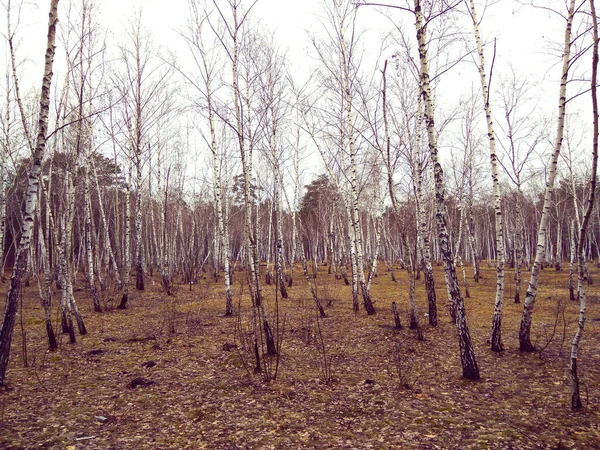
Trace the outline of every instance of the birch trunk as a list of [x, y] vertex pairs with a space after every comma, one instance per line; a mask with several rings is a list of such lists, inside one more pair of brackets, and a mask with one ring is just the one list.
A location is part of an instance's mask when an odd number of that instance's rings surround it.
[[88, 268], [88, 275], [92, 299], [95, 312], [102, 312], [95, 281], [94, 264], [94, 256], [95, 250], [92, 249], [92, 214], [90, 188], [90, 183], [89, 162], [87, 157], [86, 159], [85, 175], [84, 197], [86, 240], [86, 245]]
[[400, 221], [400, 229], [402, 245], [404, 250], [406, 263], [405, 266], [408, 274], [409, 282], [409, 316], [411, 329], [417, 329], [419, 339], [423, 340], [423, 335], [420, 327], [416, 310], [415, 291], [415, 277], [413, 269], [413, 262], [403, 221], [400, 219], [399, 208], [394, 187], [391, 157], [391, 149], [389, 127], [387, 113], [387, 80], [386, 76], [387, 60], [385, 61], [383, 73], [383, 110], [384, 128], [385, 150], [385, 161], [387, 168], [387, 181], [388, 189], [394, 213], [394, 218]]
[[425, 108], [424, 116], [428, 137], [431, 162], [433, 166], [436, 200], [436, 221], [438, 229], [439, 245], [443, 260], [445, 275], [449, 298], [456, 308], [456, 324], [459, 343], [461, 363], [464, 378], [478, 380], [480, 376], [473, 347], [471, 341], [463, 298], [458, 283], [447, 228], [446, 215], [444, 177], [442, 168], [438, 158], [438, 147], [436, 134], [427, 55], [427, 40], [420, 0], [414, 0], [416, 21], [416, 31], [419, 48], [421, 91]]
[[39, 178], [41, 170], [42, 160], [46, 144], [47, 136], [50, 92], [55, 51], [55, 42], [56, 26], [58, 21], [57, 10], [59, 0], [51, 0], [50, 7], [44, 70], [40, 99], [40, 109], [38, 121], [38, 132], [32, 158], [32, 164], [29, 175], [23, 212], [22, 232], [8, 291], [3, 322], [0, 331], [0, 386], [5, 385], [5, 376], [9, 360], [10, 350], [15, 322], [23, 273], [26, 268], [29, 249], [31, 244], [38, 190]]
[[[233, 41], [232, 64], [233, 91], [238, 143], [241, 159], [244, 182], [245, 222], [244, 228], [250, 276], [250, 287], [254, 305], [258, 310], [264, 334], [264, 338], [267, 348], [267, 353], [271, 355], [277, 354], [275, 339], [268, 320], [265, 303], [263, 299], [259, 276], [260, 261], [258, 259], [256, 237], [252, 219], [252, 210], [253, 204], [251, 192], [252, 160], [252, 152], [251, 147], [246, 155], [245, 132], [241, 107], [241, 93], [239, 85], [238, 62], [239, 53], [238, 42], [238, 34], [241, 27], [237, 14], [238, 2], [235, 0], [231, 3], [234, 21], [232, 37]], [[261, 365], [257, 362], [257, 368]]]
[[[358, 205], [358, 191], [356, 171], [356, 157], [357, 151], [355, 143], [355, 138], [354, 121], [353, 117], [349, 68], [350, 60], [350, 56], [347, 51], [344, 33], [344, 27], [342, 26], [339, 31], [340, 35], [340, 46], [343, 70], [343, 100], [345, 108], [347, 133], [350, 157], [350, 181], [351, 203], [351, 218], [353, 230], [353, 240], [355, 244], [357, 269], [359, 281], [363, 298], [363, 304], [368, 315], [374, 315], [376, 311], [367, 288], [364, 269], [364, 263], [362, 233]], [[339, 17], [340, 23], [343, 22]]]
[[468, 215], [467, 222], [469, 246], [470, 246], [473, 266], [473, 274], [475, 283], [478, 283], [480, 278], [479, 254], [477, 251], [477, 245], [475, 233], [475, 223], [473, 213], [473, 192], [472, 169], [471, 161], [469, 158], [469, 196], [467, 202]]
[[[44, 234], [41, 220], [41, 193], [44, 189], [40, 189], [38, 211], [38, 220], [39, 224], [38, 231], [38, 240], [40, 248], [39, 254], [41, 261], [44, 274], [44, 282], [43, 287], [38, 277], [38, 286], [40, 298], [44, 312], [44, 317], [49, 348], [50, 351], [55, 351], [58, 347], [56, 337], [52, 323], [51, 311], [52, 301], [52, 277]], [[43, 185], [40, 182], [40, 187]]]
[[565, 32], [564, 43], [562, 73], [559, 94], [558, 118], [556, 139], [548, 170], [543, 206], [537, 237], [536, 255], [531, 273], [531, 277], [527, 291], [519, 333], [520, 350], [525, 351], [536, 351], [531, 341], [530, 334], [531, 330], [532, 316], [536, 298], [539, 278], [541, 267], [544, 261], [546, 236], [548, 227], [549, 213], [552, 200], [552, 194], [557, 171], [557, 166], [563, 140], [566, 105], [566, 90], [570, 63], [571, 39], [571, 32], [576, 0], [570, 0], [569, 5], [567, 23]]
[[[167, 233], [166, 233], [168, 213], [168, 193], [170, 170], [170, 166], [167, 170], [163, 200], [163, 216], [161, 222], [161, 238], [160, 263], [160, 271], [163, 288], [164, 288], [167, 295], [172, 295], [168, 255], [167, 246]], [[191, 276], [190, 278], [190, 284], [191, 282]]]
[[592, 157], [592, 172], [590, 182], [590, 193], [588, 199], [587, 207], [580, 230], [577, 249], [578, 265], [578, 286], [580, 307], [577, 330], [572, 341], [570, 367], [571, 389], [571, 409], [581, 409], [583, 405], [581, 400], [578, 370], [578, 353], [580, 340], [583, 332], [586, 319], [586, 294], [584, 282], [584, 273], [586, 262], [584, 252], [584, 246], [589, 222], [591, 217], [595, 199], [597, 170], [598, 150], [599, 121], [598, 112], [597, 89], [598, 49], [598, 27], [594, 0], [589, 0], [593, 26], [593, 43], [591, 89], [593, 113], [593, 134]]
[[356, 243], [355, 234], [356, 234], [351, 216], [351, 212], [349, 207], [347, 207], [348, 232], [347, 237], [351, 265], [352, 285], [352, 292], [353, 308], [354, 312], [359, 312], [358, 286], [358, 268], [356, 254]]
[[122, 252], [123, 256], [123, 294], [118, 309], [126, 309], [129, 295], [131, 263], [131, 246], [130, 242], [131, 228], [130, 224], [131, 220], [131, 207], [130, 207], [132, 167], [130, 163], [124, 202], [125, 202], [124, 230], [125, 232], [123, 250]]
[[494, 195], [495, 238], [496, 248], [496, 272], [497, 276], [496, 287], [496, 294], [492, 324], [491, 337], [491, 351], [502, 351], [503, 347], [501, 335], [504, 289], [504, 274], [505, 254], [504, 249], [500, 183], [497, 156], [495, 146], [495, 135], [489, 97], [489, 89], [485, 67], [483, 47], [476, 13], [474, 0], [469, 0], [470, 12], [473, 24], [479, 60], [478, 68], [480, 76], [483, 99], [487, 125], [491, 171]]
[[0, 280], [3, 284], [5, 282], [4, 273], [4, 243], [5, 239], [6, 217], [6, 196], [7, 180], [8, 178], [6, 168], [6, 159], [3, 151], [2, 153], [2, 159], [0, 162]]
[[109, 262], [112, 266], [113, 271], [116, 281], [118, 290], [122, 290], [122, 281], [117, 261], [110, 239], [110, 233], [102, 199], [101, 189], [96, 169], [92, 159], [90, 162], [91, 166], [97, 193], [100, 217], [104, 236], [104, 242], [105, 252], [108, 254]]
[[522, 210], [521, 202], [522, 194], [519, 180], [517, 186], [516, 212], [515, 241], [515, 256], [516, 260], [515, 275], [515, 290], [514, 303], [520, 303], [521, 279], [521, 273], [523, 262], [523, 249]]
[[577, 299], [574, 293], [574, 283], [573, 276], [574, 268], [576, 261], [576, 236], [575, 231], [574, 220], [571, 220], [570, 231], [570, 256], [569, 279], [569, 296], [571, 301], [576, 301]]
[[212, 92], [210, 82], [210, 75], [205, 61], [204, 65], [207, 77], [206, 83], [209, 121], [211, 141], [211, 148], [213, 159], [214, 192], [218, 226], [218, 231], [222, 250], [222, 254], [224, 266], [224, 280], [226, 295], [225, 316], [229, 316], [233, 315], [233, 303], [231, 291], [230, 266], [230, 262], [229, 243], [227, 237], [228, 232], [225, 225], [223, 210], [222, 192], [221, 177], [219, 167], [219, 162], [215, 128], [214, 123], [214, 113], [212, 105]]
[[[63, 310], [66, 315], [66, 328], [70, 336], [71, 343], [75, 343], [75, 338], [72, 321], [72, 317], [75, 316], [79, 331], [83, 335], [87, 333], [83, 318], [78, 309], [73, 293], [73, 280], [74, 276], [71, 261], [72, 251], [73, 229], [75, 202], [75, 188], [74, 183], [68, 169], [65, 169], [66, 209], [63, 222], [63, 231], [59, 246], [59, 261], [62, 280], [62, 292]], [[75, 174], [78, 170], [79, 164], [75, 163]]]
[[[370, 293], [371, 285], [372, 281], [377, 272], [378, 261], [379, 251], [380, 251], [381, 235], [380, 229], [382, 220], [381, 216], [375, 217], [375, 222], [374, 226], [375, 230], [375, 247], [373, 256], [372, 263], [367, 283], [367, 289]], [[333, 263], [333, 257], [332, 259], [332, 265]]]
[[136, 191], [135, 197], [136, 201], [135, 212], [135, 224], [136, 248], [135, 252], [136, 274], [136, 290], [144, 290], [143, 250], [144, 251], [142, 231], [142, 178], [141, 155], [136, 155], [136, 181], [135, 185]]
[[279, 165], [277, 159], [275, 159], [276, 163], [275, 177], [277, 182], [275, 189], [275, 203], [276, 225], [276, 234], [277, 232], [276, 240], [277, 252], [276, 269], [279, 282], [279, 286], [282, 298], [288, 298], [288, 294], [285, 285], [284, 275], [283, 238], [282, 213], [281, 191], [282, 187], [281, 178], [279, 172]]
[[[319, 299], [313, 283], [313, 279], [308, 270], [308, 266], [304, 249], [303, 245], [300, 252], [301, 261], [304, 275], [306, 279], [310, 289], [313, 300], [321, 318], [326, 318], [327, 316], [323, 307]], [[298, 225], [300, 227], [302, 227], [300, 217], [297, 217]], [[297, 235], [296, 240], [297, 238], [298, 242], [302, 242]], [[294, 216], [297, 216], [297, 212], [294, 212]], [[297, 233], [297, 229], [295, 229], [296, 234]]]

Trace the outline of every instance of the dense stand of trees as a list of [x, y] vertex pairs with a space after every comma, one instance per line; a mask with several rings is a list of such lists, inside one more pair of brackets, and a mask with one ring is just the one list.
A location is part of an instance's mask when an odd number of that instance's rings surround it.
[[[502, 304], [505, 299], [505, 271], [515, 278], [513, 302], [521, 302], [521, 277], [531, 269], [520, 336], [522, 350], [534, 350], [529, 336], [539, 270], [570, 270], [571, 298], [583, 302], [573, 353], [574, 407], [579, 408], [575, 352], [585, 323], [585, 281], [592, 263], [600, 264], [600, 211], [595, 193], [595, 154], [588, 168], [590, 140], [597, 144], [597, 126], [582, 135], [580, 124], [591, 122], [581, 113], [567, 123], [568, 86], [583, 96], [589, 67], [593, 67], [593, 101], [598, 42], [593, 2], [558, 11], [566, 19], [559, 108], [545, 117], [532, 114], [535, 104], [528, 96], [528, 84], [513, 71], [492, 86], [489, 49], [482, 43], [476, 3], [436, 1], [383, 6], [339, 0], [323, 1], [322, 35], [310, 35], [316, 70], [304, 84], [295, 79], [276, 41], [258, 26], [250, 3], [239, 0], [206, 1], [190, 0], [187, 23], [178, 31], [182, 49], [177, 58], [155, 44], [141, 12], [131, 18], [116, 46], [102, 32], [97, 6], [90, 0], [65, 0], [61, 10], [53, 0], [43, 82], [38, 110], [20, 86], [22, 56], [16, 43], [20, 5], [5, 2], [8, 21], [5, 43], [10, 57], [1, 99], [0, 204], [0, 276], [12, 268], [0, 348], [0, 383], [4, 382], [19, 289], [37, 277], [50, 350], [57, 347], [50, 311], [53, 292], [60, 292], [60, 328], [74, 343], [87, 329], [77, 304], [90, 301], [95, 311], [130, 305], [130, 275], [135, 274], [135, 289], [144, 290], [145, 276], [158, 273], [166, 295], [174, 295], [177, 283], [195, 284], [205, 275], [224, 280], [224, 314], [234, 315], [231, 287], [236, 277], [248, 283], [255, 312], [254, 341], [257, 371], [268, 364], [260, 355], [279, 351], [270, 312], [262, 293], [264, 284], [278, 284], [281, 297], [293, 296], [294, 267], [301, 264], [321, 316], [326, 315], [311, 281], [310, 268], [325, 264], [332, 275], [352, 285], [351, 308], [360, 311], [359, 297], [367, 314], [377, 313], [369, 291], [377, 270], [407, 270], [409, 299], [410, 325], [423, 337], [414, 295], [422, 271], [427, 288], [429, 326], [438, 324], [432, 266], [444, 266], [451, 314], [456, 323], [464, 378], [478, 379], [480, 375], [469, 335], [464, 303], [469, 283], [480, 281], [480, 263], [497, 266], [497, 287], [491, 343], [492, 350], [502, 351]], [[461, 60], [473, 57], [482, 87], [451, 111], [436, 104], [440, 82]], [[409, 19], [414, 29], [397, 25], [371, 68], [359, 19], [371, 6]], [[449, 37], [458, 32], [475, 36], [475, 47], [465, 49]], [[474, 29], [451, 30], [465, 12]], [[51, 78], [55, 51], [61, 54], [60, 77]], [[556, 135], [547, 136], [552, 115], [556, 115]], [[57, 15], [64, 15], [56, 37]], [[491, 164], [483, 164], [486, 145]], [[573, 28], [580, 32], [577, 42], [572, 39]], [[76, 297], [75, 284], [85, 288]], [[302, 175], [309, 165], [314, 175]], [[542, 166], [551, 151], [550, 164]]]

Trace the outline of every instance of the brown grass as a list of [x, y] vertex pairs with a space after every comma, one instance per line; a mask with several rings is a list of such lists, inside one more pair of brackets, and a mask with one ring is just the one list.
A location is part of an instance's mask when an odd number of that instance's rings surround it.
[[[236, 272], [235, 302], [241, 301], [241, 319], [223, 317], [224, 299], [222, 286], [203, 279], [201, 286], [180, 286], [175, 297], [165, 298], [158, 281], [147, 280], [147, 291], [133, 294], [130, 309], [94, 313], [85, 289], [76, 293], [90, 333], [71, 346], [62, 336], [59, 352], [47, 353], [41, 311], [34, 282], [24, 293], [23, 318], [30, 367], [24, 368], [22, 333], [17, 324], [7, 381], [12, 388], [2, 392], [0, 400], [0, 448], [113, 449], [214, 448], [361, 448], [499, 448], [600, 448], [600, 315], [597, 285], [589, 286], [588, 320], [581, 345], [580, 366], [585, 410], [573, 413], [569, 407], [568, 358], [578, 307], [568, 300], [567, 271], [544, 270], [534, 316], [533, 341], [543, 353], [521, 353], [518, 349], [518, 328], [523, 306], [512, 303], [512, 272], [508, 271], [503, 332], [505, 351], [500, 354], [491, 352], [488, 345], [495, 286], [494, 269], [484, 269], [480, 284], [470, 283], [471, 298], [466, 300], [469, 322], [482, 377], [478, 383], [461, 380], [456, 333], [448, 315], [443, 273], [436, 267], [440, 325], [433, 329], [427, 326], [424, 286], [419, 280], [417, 293], [425, 341], [417, 341], [414, 330], [394, 330], [390, 302], [398, 302], [406, 325], [407, 290], [405, 274], [396, 269], [400, 282], [394, 284], [383, 270], [371, 289], [379, 312], [374, 317], [352, 313], [350, 288], [322, 270], [315, 281], [333, 304], [326, 308], [329, 318], [318, 321], [307, 287], [298, 272], [288, 300], [280, 301], [281, 357], [277, 381], [264, 382], [264, 374], [247, 374], [244, 364], [252, 371], [254, 363], [241, 338], [250, 327], [251, 312], [241, 274]], [[150, 386], [131, 389], [126, 386], [137, 376], [156, 382]], [[272, 309], [275, 286], [264, 286]], [[329, 383], [323, 371], [324, 354], [333, 379]], [[237, 344], [238, 350], [223, 351], [224, 343]], [[154, 368], [142, 367], [142, 362], [156, 361]], [[107, 418], [103, 424], [95, 416]]]

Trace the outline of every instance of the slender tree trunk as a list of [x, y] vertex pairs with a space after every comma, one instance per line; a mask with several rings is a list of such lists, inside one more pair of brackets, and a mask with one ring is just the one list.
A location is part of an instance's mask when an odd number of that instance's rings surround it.
[[279, 165], [276, 158], [276, 168], [274, 175], [277, 181], [275, 189], [275, 196], [276, 232], [277, 233], [276, 240], [276, 245], [277, 251], [276, 258], [276, 266], [277, 276], [279, 280], [279, 286], [282, 298], [288, 298], [288, 294], [285, 286], [284, 273], [283, 241], [283, 236], [281, 194], [281, 180], [279, 172]]
[[240, 152], [244, 182], [245, 218], [245, 235], [250, 276], [250, 285], [254, 305], [258, 310], [264, 333], [264, 338], [267, 348], [267, 353], [273, 355], [277, 353], [275, 339], [268, 320], [265, 303], [263, 299], [259, 273], [260, 263], [258, 258], [256, 236], [255, 230], [252, 219], [252, 209], [253, 205], [251, 189], [252, 165], [252, 154], [250, 149], [247, 156], [245, 140], [245, 132], [242, 116], [238, 69], [238, 34], [241, 26], [238, 20], [237, 12], [238, 4], [236, 0], [232, 3], [234, 32], [232, 34], [233, 41], [232, 64], [232, 70], [234, 102], [237, 130], [238, 144]]
[[41, 221], [41, 193], [44, 189], [40, 189], [39, 201], [38, 224], [38, 240], [40, 248], [40, 257], [44, 274], [44, 283], [38, 283], [39, 287], [40, 300], [44, 309], [44, 315], [46, 331], [48, 339], [49, 351], [55, 351], [58, 347], [56, 337], [52, 323], [51, 311], [52, 301], [52, 291], [51, 287], [52, 283], [52, 277], [49, 260], [46, 248], [46, 244]]
[[131, 209], [130, 204], [132, 167], [130, 163], [124, 202], [125, 202], [125, 210], [124, 225], [125, 231], [123, 251], [122, 250], [123, 258], [123, 294], [118, 309], [126, 309], [129, 297], [131, 263], [131, 246], [130, 242], [131, 228], [130, 224], [131, 220]]
[[530, 336], [533, 311], [537, 293], [540, 271], [544, 260], [546, 236], [548, 227], [549, 213], [557, 170], [557, 166], [563, 140], [566, 105], [566, 90], [570, 63], [571, 39], [571, 32], [576, 0], [570, 0], [569, 5], [567, 23], [565, 32], [562, 74], [559, 92], [559, 101], [557, 131], [556, 139], [548, 170], [542, 213], [538, 229], [536, 255], [526, 296], [519, 334], [520, 350], [525, 351], [535, 351]]
[[573, 276], [574, 268], [576, 261], [576, 252], [577, 238], [575, 232], [574, 220], [571, 220], [570, 233], [571, 238], [570, 241], [571, 242], [570, 249], [570, 257], [569, 280], [569, 296], [571, 301], [576, 301], [577, 297], [575, 296], [574, 281]]
[[29, 249], [31, 244], [38, 191], [39, 177], [41, 170], [41, 165], [47, 138], [50, 89], [51, 91], [52, 70], [55, 52], [55, 36], [58, 19], [57, 12], [58, 0], [51, 0], [44, 70], [40, 99], [40, 110], [38, 122], [38, 132], [36, 142], [32, 156], [32, 165], [29, 174], [28, 184], [25, 196], [22, 231], [18, 250], [8, 290], [4, 317], [0, 333], [0, 385], [5, 385], [5, 375], [9, 360], [10, 350], [15, 322], [23, 273], [26, 268]]
[[515, 290], [514, 303], [520, 303], [521, 279], [521, 273], [523, 261], [523, 239], [521, 202], [522, 196], [520, 180], [518, 180], [517, 188], [516, 211], [515, 222], [516, 220], [515, 233], [515, 256], [516, 260], [515, 275]]
[[423, 336], [421, 328], [419, 324], [416, 308], [415, 293], [415, 276], [413, 268], [413, 260], [405, 230], [405, 226], [401, 217], [394, 187], [392, 168], [391, 151], [389, 128], [387, 113], [387, 80], [386, 76], [387, 60], [385, 61], [383, 73], [383, 88], [382, 92], [383, 100], [383, 108], [384, 128], [385, 150], [384, 160], [387, 170], [387, 181], [388, 189], [394, 213], [394, 218], [400, 222], [400, 229], [402, 246], [404, 250], [406, 263], [405, 265], [409, 280], [409, 316], [410, 328], [417, 330], [419, 339], [422, 340]]
[[425, 121], [427, 129], [431, 162], [433, 166], [436, 198], [436, 220], [438, 229], [439, 245], [442, 255], [449, 299], [455, 305], [456, 315], [456, 324], [459, 343], [461, 362], [464, 378], [478, 380], [480, 375], [468, 327], [464, 302], [458, 283], [447, 227], [444, 179], [443, 171], [438, 156], [438, 149], [428, 65], [426, 29], [423, 22], [423, 17], [420, 0], [414, 0], [415, 10], [417, 39], [419, 47], [421, 90], [425, 108]]
[[142, 179], [141, 156], [138, 154], [136, 162], [136, 192], [135, 223], [136, 245], [135, 258], [136, 256], [136, 290], [144, 290], [144, 278], [143, 257], [144, 245], [143, 247], [142, 224]]
[[584, 247], [587, 231], [595, 201], [597, 169], [599, 125], [597, 93], [598, 44], [598, 27], [594, 0], [589, 0], [593, 26], [593, 41], [591, 90], [593, 111], [593, 135], [592, 158], [592, 172], [590, 180], [590, 191], [587, 204], [587, 208], [585, 213], [580, 231], [577, 249], [578, 265], [578, 285], [580, 308], [577, 330], [572, 341], [571, 352], [570, 372], [571, 380], [571, 403], [572, 409], [581, 409], [583, 406], [581, 399], [579, 378], [578, 373], [578, 353], [580, 340], [583, 332], [586, 319], [586, 294], [584, 282], [584, 268], [585, 262]]
[[352, 292], [353, 308], [354, 312], [359, 312], [358, 285], [358, 268], [356, 254], [356, 248], [355, 229], [354, 231], [351, 215], [350, 209], [348, 206], [347, 210], [348, 228], [348, 233], [347, 238], [349, 250], [349, 255], [351, 264], [352, 284]]
[[102, 199], [100, 183], [99, 182], [96, 169], [93, 160], [89, 160], [91, 165], [98, 198], [99, 212], [102, 225], [102, 229], [104, 234], [104, 243], [105, 251], [108, 255], [109, 261], [112, 266], [117, 285], [118, 290], [122, 290], [122, 281], [120, 272], [110, 239], [110, 233]]
[[85, 206], [84, 204], [85, 212], [86, 244], [88, 268], [88, 275], [92, 299], [95, 312], [102, 312], [95, 281], [94, 264], [94, 256], [95, 250], [92, 249], [92, 213], [90, 189], [90, 184], [89, 161], [87, 161], [85, 169], [85, 182], [84, 191]]
[[356, 170], [356, 159], [357, 151], [355, 141], [355, 136], [354, 121], [352, 109], [351, 87], [349, 69], [349, 55], [346, 48], [346, 42], [343, 27], [340, 27], [340, 49], [343, 62], [343, 103], [345, 107], [346, 125], [346, 129], [349, 147], [350, 166], [351, 220], [354, 233], [353, 238], [355, 244], [357, 269], [359, 281], [363, 298], [363, 305], [368, 315], [374, 315], [376, 311], [367, 288], [365, 276], [362, 234], [358, 205], [358, 190]]
[[503, 232], [501, 200], [501, 194], [497, 156], [495, 148], [495, 135], [489, 97], [489, 88], [485, 68], [483, 45], [480, 35], [474, 0], [470, 0], [470, 12], [473, 24], [477, 46], [479, 61], [478, 67], [480, 76], [487, 126], [490, 155], [490, 161], [494, 195], [495, 238], [496, 246], [496, 271], [497, 275], [496, 288], [496, 294], [491, 334], [491, 351], [503, 351], [503, 346], [501, 332], [504, 290], [504, 270], [505, 258]]
[[[0, 165], [0, 280], [3, 284], [5, 280], [4, 275], [4, 247], [6, 223], [6, 197], [8, 174], [6, 168], [6, 158], [3, 150], [0, 150], [1, 154]], [[7, 130], [6, 144], [6, 148], [8, 148], [8, 132]], [[7, 111], [9, 109], [7, 105]]]

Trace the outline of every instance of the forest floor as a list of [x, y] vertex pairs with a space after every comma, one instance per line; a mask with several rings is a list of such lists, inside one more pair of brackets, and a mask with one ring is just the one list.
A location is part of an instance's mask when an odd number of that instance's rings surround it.
[[[406, 326], [407, 292], [405, 273], [396, 268], [399, 283], [393, 283], [383, 267], [371, 290], [378, 313], [374, 316], [352, 312], [350, 288], [321, 267], [316, 282], [329, 318], [318, 320], [306, 283], [297, 269], [289, 299], [279, 300], [279, 326], [273, 315], [272, 322], [280, 337], [280, 358], [264, 360], [272, 378], [277, 365], [276, 380], [265, 381], [266, 372], [252, 373], [255, 364], [249, 334], [253, 317], [242, 273], [235, 273], [234, 297], [238, 315], [224, 318], [224, 291], [222, 281], [202, 280], [201, 285], [179, 286], [175, 296], [166, 297], [158, 281], [147, 276], [145, 292], [133, 292], [128, 310], [118, 310], [108, 298], [105, 313], [94, 313], [86, 289], [75, 292], [89, 332], [72, 345], [63, 334], [58, 352], [46, 351], [45, 330], [35, 280], [25, 291], [15, 333], [7, 379], [9, 388], [0, 393], [0, 448], [5, 449], [310, 449], [536, 449], [600, 449], [600, 272], [594, 268], [595, 285], [588, 286], [588, 319], [581, 344], [579, 361], [584, 409], [576, 413], [570, 410], [568, 368], [570, 344], [576, 325], [577, 305], [568, 299], [568, 270], [544, 269], [534, 315], [531, 339], [541, 352], [523, 353], [518, 350], [518, 329], [523, 305], [512, 302], [514, 283], [511, 270], [507, 272], [502, 354], [488, 350], [495, 288], [495, 269], [485, 267], [480, 284], [470, 283], [471, 297], [466, 300], [470, 329], [482, 378], [477, 382], [462, 380], [455, 328], [449, 316], [442, 268], [435, 268], [440, 324], [435, 329], [427, 326], [425, 293], [422, 278], [416, 289], [425, 340], [418, 341], [414, 330], [394, 328], [390, 302], [397, 301]], [[263, 287], [272, 312], [275, 286]], [[132, 388], [132, 380], [142, 377], [149, 383]], [[8, 283], [0, 285], [3, 299]], [[523, 273], [525, 287], [530, 274]]]

